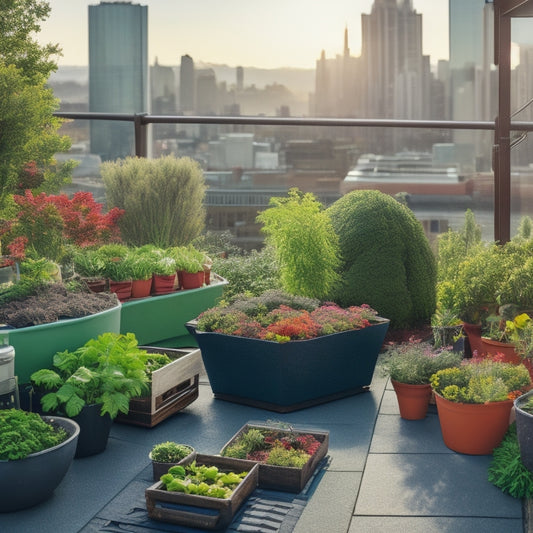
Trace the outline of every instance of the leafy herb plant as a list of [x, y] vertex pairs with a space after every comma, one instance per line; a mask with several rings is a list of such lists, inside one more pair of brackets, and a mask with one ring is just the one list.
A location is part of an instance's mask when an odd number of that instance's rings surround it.
[[150, 453], [150, 457], [153, 461], [167, 463], [179, 462], [193, 452], [193, 448], [191, 446], [170, 441], [165, 442], [154, 445]]
[[130, 333], [126, 334], [104, 333], [96, 339], [91, 339], [83, 346], [72, 352], [66, 351], [55, 354], [53, 361], [56, 370], [42, 369], [32, 374], [31, 379], [33, 384], [49, 392], [41, 398], [41, 403], [45, 411], [64, 411], [68, 417], [77, 416], [85, 405], [102, 404], [101, 415], [108, 413], [114, 419], [119, 411], [128, 414], [130, 398], [140, 396], [146, 391], [149, 378], [146, 369], [147, 352], [139, 348], [134, 334]]
[[15, 409], [0, 410], [0, 426], [2, 429], [0, 432], [0, 460], [14, 460], [23, 459], [29, 455], [55, 446], [63, 442], [68, 438], [68, 434], [63, 428], [55, 426], [45, 421], [37, 414]]

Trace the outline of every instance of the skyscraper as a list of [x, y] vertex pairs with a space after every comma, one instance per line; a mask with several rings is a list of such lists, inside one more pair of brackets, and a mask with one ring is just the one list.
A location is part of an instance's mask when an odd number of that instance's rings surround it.
[[[148, 47], [147, 7], [129, 2], [101, 2], [100, 5], [89, 5], [89, 111], [94, 112], [123, 113], [136, 113], [149, 112]], [[105, 160], [111, 160], [128, 156], [134, 154], [134, 133], [132, 124], [118, 121], [92, 121], [90, 134], [91, 152], [98, 154]]]
[[187, 55], [181, 56], [180, 73], [180, 111], [184, 113], [191, 112], [195, 109], [195, 71], [194, 62], [191, 56]]

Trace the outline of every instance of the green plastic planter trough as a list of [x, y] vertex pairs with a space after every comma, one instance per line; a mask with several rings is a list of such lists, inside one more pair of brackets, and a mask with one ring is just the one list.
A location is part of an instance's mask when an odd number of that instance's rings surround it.
[[166, 295], [162, 295], [124, 302], [122, 306], [120, 331], [123, 333], [134, 332], [140, 345], [146, 345], [175, 348], [196, 346], [196, 341], [187, 331], [185, 323], [191, 320], [207, 309], [214, 306], [221, 296], [227, 281], [219, 276], [212, 275], [212, 283], [197, 289], [180, 290]]
[[29, 383], [31, 374], [42, 368], [52, 368], [54, 353], [67, 350], [72, 351], [82, 346], [89, 340], [105, 332], [113, 332], [118, 333], [120, 329], [120, 316], [121, 308], [120, 304], [115, 307], [89, 316], [79, 318], [63, 320], [51, 323], [9, 330], [9, 344], [15, 348], [15, 374], [18, 378], [18, 384]]
[[196, 331], [195, 320], [187, 324], [189, 331], [196, 337], [212, 390], [216, 398], [254, 406], [278, 412], [289, 412], [366, 391], [370, 386], [378, 356], [389, 324], [389, 319], [380, 319], [380, 322], [360, 330], [352, 330], [305, 340], [292, 341], [284, 343], [227, 335], [218, 333]]

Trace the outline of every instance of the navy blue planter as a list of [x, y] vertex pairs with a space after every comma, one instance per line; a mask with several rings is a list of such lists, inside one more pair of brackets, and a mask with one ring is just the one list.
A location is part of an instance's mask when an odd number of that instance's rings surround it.
[[377, 360], [389, 323], [388, 319], [380, 319], [379, 323], [360, 330], [353, 330], [306, 340], [283, 343], [232, 336], [217, 333], [196, 331], [195, 322], [190, 322], [185, 326], [196, 338], [215, 398], [254, 406], [278, 412], [289, 412], [351, 395], [368, 390]]

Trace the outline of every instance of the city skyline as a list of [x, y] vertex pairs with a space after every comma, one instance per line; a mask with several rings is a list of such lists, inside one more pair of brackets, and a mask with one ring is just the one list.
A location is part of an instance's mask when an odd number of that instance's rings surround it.
[[[187, 54], [200, 61], [231, 65], [254, 66], [264, 68], [313, 68], [322, 51], [330, 58], [342, 52], [344, 29], [348, 29], [351, 55], [359, 55], [361, 42], [361, 14], [370, 13], [374, 0], [336, 0], [332, 2], [296, 0], [273, 0], [266, 5], [243, 0], [205, 0], [194, 5], [174, 0], [147, 0], [131, 2], [148, 6], [149, 61], [152, 65], [157, 57], [159, 64], [178, 65], [180, 56]], [[59, 66], [88, 65], [88, 6], [100, 3], [93, 0], [48, 0], [52, 10], [50, 16], [42, 25], [37, 38], [41, 43], [58, 43], [64, 51], [58, 62]], [[448, 58], [448, 0], [411, 0], [414, 9], [423, 15], [423, 54], [430, 55], [432, 63]], [[271, 27], [274, 31], [264, 30]]]

